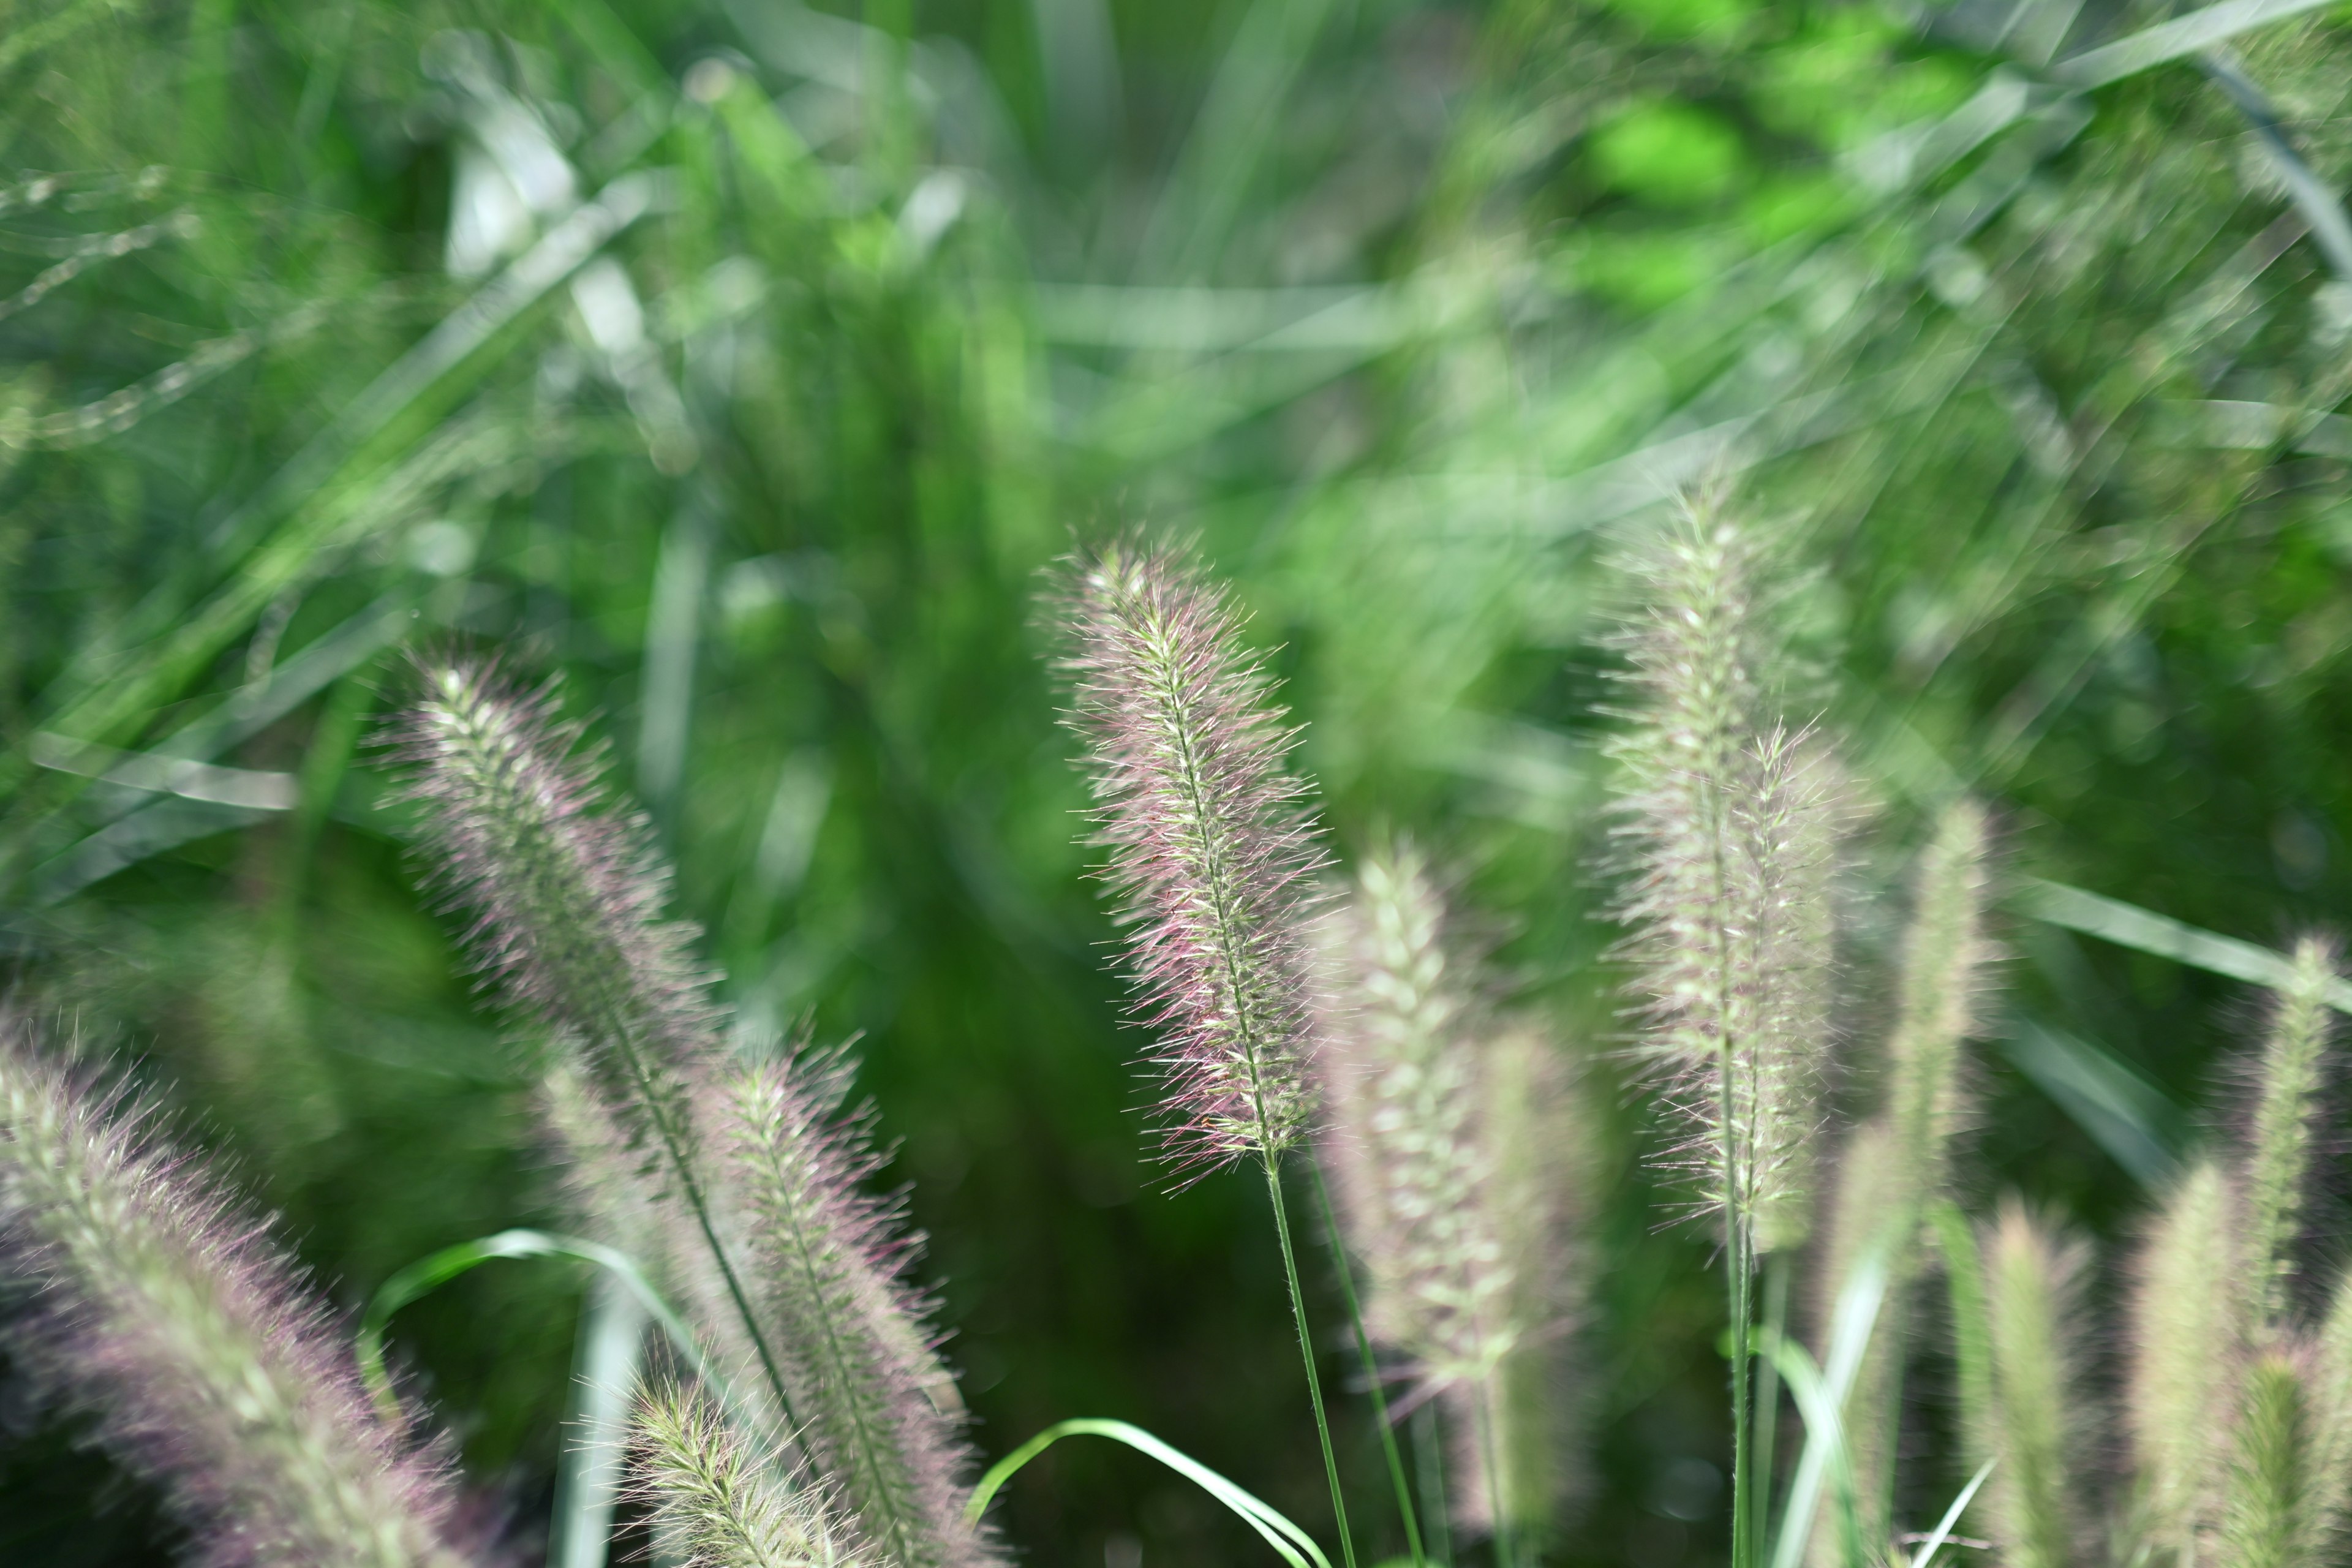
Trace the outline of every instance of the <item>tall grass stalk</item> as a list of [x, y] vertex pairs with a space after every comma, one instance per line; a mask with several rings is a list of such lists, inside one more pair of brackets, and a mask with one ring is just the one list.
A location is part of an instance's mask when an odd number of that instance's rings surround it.
[[1364, 1319], [1369, 1336], [1404, 1359], [1417, 1402], [1440, 1398], [1460, 1439], [1453, 1519], [1492, 1531], [1499, 1557], [1514, 1558], [1549, 1533], [1561, 1493], [1570, 1390], [1558, 1374], [1577, 1289], [1568, 1213], [1579, 1139], [1553, 1047], [1526, 1024], [1496, 1016], [1472, 955], [1461, 951], [1425, 857], [1408, 841], [1395, 840], [1368, 857], [1348, 899], [1327, 924], [1335, 962], [1318, 1059], [1328, 1110], [1319, 1156], [1337, 1179], [1342, 1235], [1369, 1279]]
[[1749, 1403], [1757, 1268], [1762, 1255], [1803, 1238], [1827, 1047], [1828, 883], [1836, 807], [1819, 742], [1771, 722], [1767, 713], [1767, 643], [1756, 601], [1759, 543], [1705, 500], [1693, 504], [1662, 543], [1638, 563], [1646, 604], [1625, 636], [1635, 724], [1612, 748], [1626, 775], [1620, 833], [1633, 873], [1618, 911], [1631, 931], [1625, 951], [1638, 966], [1644, 1052], [1663, 1078], [1666, 1102], [1687, 1130], [1673, 1163], [1697, 1176], [1703, 1202], [1722, 1222], [1731, 1340], [1733, 1427], [1732, 1562], [1743, 1568], [1758, 1556]]
[[1307, 879], [1323, 863], [1304, 804], [1309, 789], [1283, 766], [1296, 736], [1271, 700], [1272, 680], [1239, 641], [1240, 622], [1223, 595], [1177, 553], [1134, 537], [1078, 558], [1069, 567], [1063, 607], [1072, 644], [1065, 664], [1075, 684], [1071, 721], [1087, 742], [1102, 841], [1112, 850], [1107, 875], [1133, 933], [1127, 955], [1142, 1017], [1160, 1036], [1168, 1157], [1183, 1171], [1253, 1159], [1263, 1167], [1344, 1560], [1356, 1561], [1281, 1180], [1281, 1158], [1305, 1133], [1312, 1104], [1305, 1067], [1311, 1035], [1306, 924]]
[[729, 1249], [722, 1242], [697, 1153], [689, 1072], [714, 1054], [714, 1014], [682, 928], [660, 920], [667, 875], [652, 855], [641, 818], [597, 809], [601, 796], [586, 765], [571, 760], [580, 731], [555, 718], [551, 693], [525, 694], [486, 664], [439, 664], [425, 668], [424, 696], [394, 732], [398, 753], [408, 763], [436, 856], [430, 867], [450, 903], [474, 911], [469, 935], [478, 966], [517, 1008], [543, 1018], [573, 1051], [616, 1121], [632, 1140], [648, 1136], [701, 1237], [775, 1401], [790, 1419], [796, 1415], [778, 1359]]

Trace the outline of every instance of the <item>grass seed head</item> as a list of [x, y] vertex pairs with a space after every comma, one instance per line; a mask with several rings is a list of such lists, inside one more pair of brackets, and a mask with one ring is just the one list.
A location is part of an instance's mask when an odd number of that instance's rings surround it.
[[1308, 879], [1324, 863], [1305, 804], [1309, 789], [1284, 766], [1297, 732], [1287, 727], [1261, 660], [1240, 642], [1240, 620], [1224, 592], [1173, 551], [1130, 537], [1074, 560], [1061, 605], [1072, 647], [1064, 665], [1073, 682], [1072, 726], [1086, 739], [1101, 839], [1112, 851], [1107, 874], [1130, 931], [1128, 957], [1141, 1020], [1159, 1036], [1170, 1153], [1180, 1164], [1204, 1169], [1250, 1155], [1273, 1159], [1302, 1137], [1313, 1109], [1304, 1066], [1310, 1026], [1304, 925]]

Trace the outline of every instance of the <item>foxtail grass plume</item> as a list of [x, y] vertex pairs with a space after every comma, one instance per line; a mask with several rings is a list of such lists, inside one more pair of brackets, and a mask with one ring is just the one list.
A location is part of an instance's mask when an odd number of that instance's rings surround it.
[[1586, 1402], [1578, 1377], [1576, 1331], [1586, 1304], [1584, 1254], [1578, 1233], [1580, 1198], [1590, 1184], [1589, 1138], [1558, 1047], [1532, 1028], [1505, 1026], [1480, 1056], [1480, 1141], [1492, 1165], [1484, 1197], [1511, 1275], [1500, 1306], [1511, 1331], [1509, 1346], [1485, 1377], [1444, 1394], [1456, 1436], [1456, 1524], [1509, 1535], [1524, 1563], [1555, 1539], [1583, 1477], [1580, 1447]]
[[46, 1058], [27, 1019], [0, 1016], [0, 1250], [7, 1269], [35, 1288], [19, 1345], [25, 1366], [95, 1413], [106, 1445], [134, 1468], [156, 1479], [197, 1541], [198, 1561], [220, 1568], [462, 1568], [473, 1559], [453, 1540], [456, 1500], [441, 1445], [425, 1440], [409, 1416], [387, 1422], [366, 1394], [346, 1341], [289, 1261], [197, 1163], [163, 1143], [145, 1108]]
[[1241, 621], [1224, 592], [1170, 549], [1131, 537], [1076, 559], [1068, 570], [1064, 605], [1072, 647], [1064, 663], [1074, 683], [1070, 722], [1087, 742], [1101, 841], [1112, 851], [1107, 875], [1132, 931], [1127, 963], [1139, 995], [1139, 1015], [1159, 1035], [1170, 1153], [1180, 1164], [1208, 1168], [1251, 1155], [1272, 1161], [1303, 1135], [1312, 1109], [1304, 1067], [1310, 1025], [1302, 909], [1307, 879], [1322, 863], [1304, 803], [1308, 786], [1284, 768], [1296, 735], [1271, 700], [1275, 683], [1240, 638]]
[[468, 944], [477, 963], [511, 1005], [543, 1019], [573, 1045], [606, 1101], [636, 1131], [676, 1141], [688, 1132], [683, 1070], [712, 1052], [717, 1015], [709, 999], [709, 976], [689, 956], [690, 928], [661, 918], [667, 880], [639, 817], [609, 806], [593, 778], [593, 756], [574, 759], [580, 728], [558, 719], [550, 691], [521, 691], [486, 662], [427, 666], [423, 696], [394, 731], [397, 753], [411, 765], [410, 795], [424, 805], [429, 871], [452, 905], [471, 911]]
[[1350, 895], [1325, 924], [1334, 950], [1332, 1002], [1318, 1055], [1328, 1115], [1321, 1155], [1336, 1178], [1347, 1245], [1366, 1265], [1366, 1329], [1377, 1342], [1406, 1358], [1419, 1399], [1442, 1396], [1455, 1440], [1454, 1524], [1482, 1531], [1500, 1526], [1523, 1541], [1551, 1529], [1569, 1476], [1574, 1394], [1566, 1367], [1568, 1332], [1578, 1303], [1570, 1216], [1580, 1142], [1557, 1050], [1534, 1031], [1494, 1017], [1473, 961], [1449, 938], [1444, 901], [1420, 850], [1400, 839], [1368, 857]]
[[1410, 842], [1398, 842], [1368, 856], [1351, 896], [1332, 922], [1343, 947], [1335, 1014], [1318, 1052], [1328, 1121], [1322, 1156], [1334, 1176], [1349, 1242], [1366, 1267], [1365, 1324], [1376, 1341], [1412, 1358], [1415, 1374], [1430, 1388], [1483, 1378], [1509, 1349], [1513, 1333], [1505, 1310], [1515, 1260], [1507, 1258], [1488, 1194], [1494, 1176], [1493, 1154], [1480, 1141], [1480, 1083], [1472, 997], [1443, 933], [1444, 910], [1424, 859]]
[[2129, 1304], [2133, 1347], [2125, 1390], [2125, 1413], [2139, 1489], [2140, 1533], [2157, 1547], [2185, 1563], [2199, 1559], [2220, 1507], [2220, 1482], [2235, 1403], [2242, 1247], [2231, 1185], [2218, 1163], [2207, 1158], [2193, 1164], [2173, 1186], [2140, 1248]]
[[1829, 892], [1838, 806], [1824, 748], [1817, 738], [1767, 722], [1759, 668], [1764, 650], [1755, 602], [1758, 547], [1737, 526], [1696, 508], [1653, 554], [1644, 571], [1650, 602], [1626, 637], [1636, 724], [1613, 748], [1627, 780], [1619, 835], [1634, 873], [1620, 905], [1644, 1001], [1645, 1052], [1665, 1076], [1665, 1095], [1692, 1130], [1677, 1162], [1696, 1171], [1706, 1202], [1724, 1215], [1738, 1252], [1748, 1257], [1794, 1245], [1805, 1236], [1828, 1029]]
[[839, 1114], [851, 1068], [842, 1054], [802, 1051], [740, 1070], [727, 1084], [725, 1162], [730, 1197], [743, 1205], [755, 1270], [752, 1291], [779, 1356], [798, 1428], [794, 1439], [829, 1485], [843, 1514], [877, 1556], [900, 1568], [970, 1568], [996, 1560], [988, 1539], [963, 1521], [968, 1454], [948, 1383], [923, 1325], [924, 1305], [902, 1281], [918, 1243], [898, 1224], [894, 1205], [860, 1190], [878, 1163], [860, 1121]]
[[912, 1254], [888, 1207], [856, 1190], [875, 1164], [858, 1126], [836, 1119], [847, 1067], [802, 1054], [733, 1073], [722, 1069], [708, 978], [688, 958], [689, 928], [659, 919], [666, 878], [637, 819], [604, 806], [583, 764], [571, 760], [578, 732], [556, 721], [547, 697], [520, 694], [484, 667], [429, 669], [427, 694], [400, 731], [453, 899], [475, 909], [474, 948], [513, 1002], [542, 1016], [574, 1050], [547, 1075], [550, 1118], [574, 1159], [574, 1183], [607, 1226], [667, 1234], [658, 1257], [739, 1400], [772, 1433], [790, 1433], [791, 1458], [837, 1495], [843, 1518], [874, 1553], [901, 1568], [956, 1568], [987, 1560], [984, 1541], [961, 1521], [963, 1445], [950, 1415], [954, 1394], [898, 1271]]
[[2082, 1447], [2084, 1424], [2077, 1331], [2078, 1297], [2087, 1250], [2066, 1240], [2011, 1197], [1985, 1230], [1981, 1240], [1992, 1379], [1989, 1429], [1980, 1439], [1998, 1460], [1986, 1488], [1984, 1513], [2005, 1568], [2067, 1568], [2076, 1560], [2085, 1523]]
[[2227, 1475], [2223, 1515], [2216, 1560], [2224, 1568], [2315, 1568], [2322, 1560], [2318, 1522], [2314, 1517], [2313, 1436], [2307, 1406], [2309, 1373], [2301, 1357], [2274, 1349], [2259, 1354], [2245, 1373], [2234, 1445]]
[[2311, 1516], [2313, 1534], [2322, 1550], [2341, 1555], [2352, 1521], [2352, 1270], [2338, 1278], [2326, 1316], [2313, 1337], [2310, 1353], [2309, 1419], [2311, 1426]]
[[655, 1533], [664, 1561], [681, 1568], [871, 1568], [876, 1560], [860, 1553], [834, 1522], [819, 1489], [789, 1487], [781, 1459], [751, 1450], [706, 1393], [667, 1384], [641, 1394], [635, 1416], [634, 1467], [636, 1490], [650, 1506]]
[[2308, 937], [2296, 945], [2292, 979], [2279, 993], [2261, 1058], [2261, 1087], [2250, 1137], [2243, 1183], [2243, 1233], [2250, 1263], [2259, 1273], [2252, 1295], [2259, 1331], [2275, 1327], [2286, 1311], [2301, 1233], [2305, 1190], [2310, 1179], [2315, 1123], [2323, 1107], [2323, 1080], [2335, 1033], [2335, 1019], [2326, 995], [2336, 978], [2335, 952], [2326, 942]]

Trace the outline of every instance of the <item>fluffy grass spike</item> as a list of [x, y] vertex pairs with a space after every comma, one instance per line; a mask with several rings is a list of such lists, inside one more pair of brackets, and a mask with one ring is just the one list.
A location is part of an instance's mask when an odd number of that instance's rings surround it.
[[424, 805], [429, 870], [452, 906], [470, 911], [469, 946], [477, 964], [512, 1005], [539, 1016], [582, 1048], [587, 1066], [608, 1100], [632, 1119], [651, 1118], [667, 1136], [686, 1127], [683, 1069], [711, 1053], [717, 1016], [709, 998], [709, 976], [690, 957], [691, 928], [662, 918], [668, 880], [638, 816], [609, 805], [594, 777], [595, 756], [578, 756], [580, 729], [558, 719], [551, 692], [524, 692], [486, 662], [427, 666], [422, 697], [394, 731], [395, 752], [412, 766], [410, 795]]
[[1501, 1023], [1486, 1010], [1474, 963], [1447, 940], [1445, 907], [1423, 855], [1401, 840], [1370, 856], [1337, 920], [1339, 984], [1320, 1054], [1328, 1117], [1323, 1156], [1337, 1176], [1347, 1237], [1369, 1278], [1367, 1331], [1407, 1360], [1420, 1385], [1412, 1400], [1442, 1396], [1457, 1442], [1453, 1522], [1518, 1543], [1549, 1533], [1571, 1468], [1566, 1458], [1573, 1410], [1564, 1357], [1577, 1285], [1569, 1209], [1577, 1184], [1571, 1166], [1581, 1146], [1556, 1051], [1530, 1028]]
[[2219, 1164], [2208, 1159], [2192, 1166], [2171, 1191], [2140, 1250], [2129, 1303], [2133, 1349], [2125, 1392], [2125, 1414], [2140, 1488], [2144, 1535], [2159, 1548], [2191, 1562], [2213, 1526], [2220, 1502], [2218, 1478], [2235, 1395], [2233, 1374], [2240, 1329], [2237, 1217], [2228, 1183]]
[[749, 1208], [751, 1247], [759, 1263], [753, 1289], [781, 1361], [798, 1428], [795, 1439], [835, 1492], [842, 1512], [877, 1555], [901, 1568], [961, 1568], [994, 1560], [985, 1538], [963, 1523], [965, 1447], [957, 1423], [934, 1394], [940, 1373], [919, 1301], [900, 1279], [917, 1243], [899, 1227], [892, 1205], [860, 1190], [877, 1163], [858, 1121], [838, 1114], [850, 1068], [840, 1054], [802, 1052], [744, 1069], [730, 1084], [729, 1186]]
[[409, 795], [423, 805], [431, 871], [453, 906], [472, 911], [469, 943], [478, 965], [511, 1005], [541, 1018], [577, 1057], [622, 1142], [590, 1136], [579, 1147], [601, 1167], [589, 1180], [608, 1188], [635, 1164], [647, 1173], [646, 1202], [667, 1195], [686, 1207], [732, 1314], [722, 1340], [747, 1341], [770, 1395], [787, 1418], [794, 1415], [775, 1347], [766, 1340], [730, 1247], [718, 1230], [702, 1160], [694, 1094], [717, 1053], [718, 1012], [709, 997], [709, 976], [689, 956], [692, 928], [661, 918], [668, 879], [640, 817], [605, 804], [589, 757], [577, 757], [578, 728], [557, 720], [551, 694], [521, 692], [488, 664], [443, 663], [424, 668], [424, 694], [394, 731], [393, 745], [412, 768]]
[[2310, 1355], [2309, 1415], [2312, 1442], [2310, 1512], [2312, 1537], [2324, 1549], [2342, 1554], [2352, 1511], [2352, 1272], [2338, 1279], [2329, 1310], [2318, 1331]]
[[1906, 1232], [1916, 1230], [1920, 1206], [1943, 1191], [1950, 1142], [1961, 1115], [1961, 1056], [1963, 1045], [1975, 1029], [1994, 952], [1983, 928], [1989, 878], [1990, 825], [1981, 805], [1966, 799], [1947, 809], [1916, 867], [1915, 907], [1901, 956], [1896, 1018], [1887, 1047], [1891, 1074], [1886, 1110], [1899, 1145], [1906, 1152], [1906, 1212], [1891, 1217]]
[[1509, 1330], [1507, 1349], [1480, 1380], [1448, 1393], [1457, 1439], [1455, 1521], [1508, 1537], [1523, 1562], [1533, 1563], [1556, 1537], [1580, 1479], [1577, 1439], [1584, 1412], [1574, 1336], [1584, 1308], [1585, 1279], [1578, 1232], [1580, 1195], [1588, 1188], [1588, 1138], [1559, 1047], [1531, 1027], [1504, 1026], [1479, 1058], [1480, 1141], [1490, 1168], [1482, 1200], [1510, 1273], [1499, 1303]]
[[2323, 1561], [2312, 1518], [2311, 1434], [2307, 1410], [2307, 1370], [2297, 1358], [2273, 1351], [2258, 1355], [2246, 1373], [2227, 1485], [2227, 1498], [2216, 1560], [2221, 1568], [2307, 1568]]
[[1276, 1157], [1303, 1135], [1311, 1108], [1304, 1065], [1309, 1026], [1301, 906], [1308, 878], [1322, 863], [1304, 805], [1307, 786], [1284, 768], [1296, 734], [1272, 700], [1273, 680], [1240, 640], [1240, 620], [1224, 593], [1170, 550], [1131, 538], [1077, 559], [1069, 570], [1065, 606], [1073, 645], [1065, 665], [1075, 683], [1071, 722], [1087, 742], [1102, 842], [1112, 850], [1108, 874], [1132, 932], [1128, 962], [1169, 1083], [1165, 1105], [1171, 1157], [1195, 1169], [1250, 1156]]
[[655, 1533], [664, 1561], [681, 1568], [871, 1568], [874, 1560], [859, 1554], [835, 1523], [814, 1489], [788, 1489], [776, 1459], [749, 1451], [714, 1403], [703, 1393], [671, 1385], [647, 1391], [639, 1400], [635, 1421], [634, 1466], [636, 1489], [650, 1505]]
[[96, 1413], [102, 1440], [131, 1467], [157, 1480], [195, 1539], [196, 1561], [218, 1568], [459, 1568], [475, 1559], [450, 1539], [457, 1505], [441, 1450], [405, 1421], [387, 1424], [364, 1391], [347, 1342], [291, 1264], [198, 1164], [157, 1139], [146, 1110], [47, 1058], [25, 1018], [0, 1015], [0, 1247], [8, 1269], [37, 1289], [23, 1333], [12, 1344], [27, 1371]]
[[2076, 1560], [2083, 1531], [2084, 1489], [2077, 1469], [2083, 1420], [2074, 1319], [2084, 1251], [2079, 1245], [2064, 1242], [2012, 1199], [2006, 1201], [1982, 1241], [1993, 1384], [1989, 1447], [1999, 1460], [1987, 1489], [1989, 1523], [2007, 1568], [2066, 1568]]
[[2262, 1056], [2262, 1079], [2246, 1163], [2244, 1230], [2250, 1266], [2260, 1271], [2252, 1302], [2263, 1328], [2274, 1328], [2286, 1312], [2301, 1232], [2305, 1191], [2309, 1180], [2315, 1121], [2323, 1109], [2323, 1079], [2336, 1026], [2326, 994], [2336, 977], [2336, 954], [2326, 942], [2307, 937], [2295, 948], [2294, 978], [2280, 993]]
[[1323, 1079], [1330, 1117], [1323, 1156], [1334, 1174], [1349, 1242], [1366, 1268], [1366, 1327], [1378, 1342], [1412, 1358], [1416, 1374], [1431, 1388], [1482, 1378], [1511, 1347], [1506, 1308], [1513, 1275], [1486, 1194], [1493, 1178], [1493, 1156], [1480, 1142], [1476, 1044], [1465, 1031], [1471, 1000], [1444, 938], [1444, 909], [1423, 856], [1402, 841], [1368, 857], [1341, 922], [1347, 934], [1342, 1012], [1326, 1036]]
[[1691, 1128], [1677, 1161], [1696, 1173], [1742, 1258], [1793, 1244], [1804, 1235], [1811, 1152], [1819, 1124], [1819, 1076], [1826, 1052], [1827, 879], [1836, 807], [1819, 742], [1763, 721], [1755, 592], [1756, 546], [1734, 525], [1694, 510], [1646, 564], [1649, 606], [1627, 637], [1637, 724], [1613, 749], [1624, 770], [1623, 819], [1618, 830], [1633, 874], [1620, 906], [1644, 1002], [1644, 1052], [1665, 1076], [1667, 1098]]

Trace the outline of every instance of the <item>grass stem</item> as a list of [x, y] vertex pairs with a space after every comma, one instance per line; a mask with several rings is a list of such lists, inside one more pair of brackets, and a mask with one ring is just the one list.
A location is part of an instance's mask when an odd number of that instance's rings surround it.
[[1436, 1402], [1425, 1401], [1411, 1414], [1416, 1477], [1422, 1498], [1422, 1515], [1429, 1522], [1431, 1560], [1444, 1568], [1452, 1568], [1454, 1554], [1444, 1468], [1444, 1441]]
[[1312, 1338], [1276, 1156], [1269, 1154], [1263, 1158], [1276, 1234], [1279, 1241], [1310, 1398], [1333, 1505], [1344, 1568], [1356, 1568], [1356, 1558], [1312, 1343]]
[[1361, 1358], [1373, 1412], [1414, 1568], [1424, 1568], [1428, 1561], [1371, 1342], [1366, 1328], [1337, 1216], [1319, 1164], [1310, 1162], [1309, 1170], [1321, 1219], [1328, 1237], [1340, 1287]]
[[[1750, 1538], [1760, 1550], [1767, 1538], [1773, 1486], [1780, 1391], [1777, 1367], [1769, 1355], [1758, 1359], [1756, 1405], [1753, 1421], [1753, 1484], [1750, 1493]], [[1785, 1331], [1790, 1270], [1786, 1256], [1775, 1255], [1767, 1261], [1764, 1310], [1769, 1341], [1777, 1341]]]

